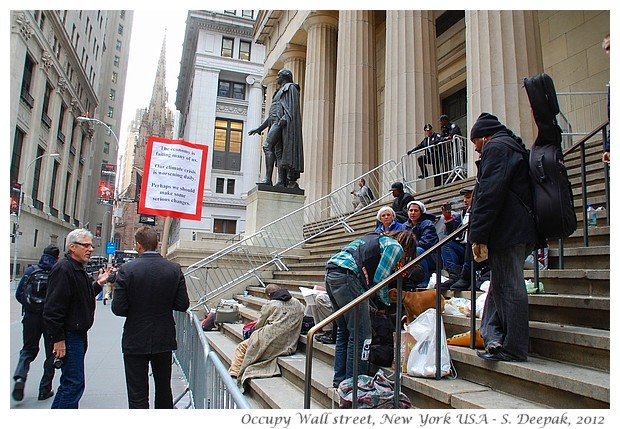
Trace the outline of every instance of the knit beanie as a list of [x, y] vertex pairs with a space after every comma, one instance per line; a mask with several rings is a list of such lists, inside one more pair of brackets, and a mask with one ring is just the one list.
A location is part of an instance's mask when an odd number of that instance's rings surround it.
[[60, 252], [58, 247], [54, 245], [49, 245], [44, 249], [43, 253], [51, 256], [57, 259], [59, 258], [59, 254]]
[[422, 214], [426, 213], [426, 208], [424, 204], [420, 201], [415, 200], [417, 201], [412, 201], [407, 204], [407, 210], [409, 210], [409, 207], [413, 204], [417, 205], [420, 209]]
[[498, 132], [507, 129], [504, 125], [500, 123], [497, 117], [489, 113], [482, 112], [471, 129], [470, 134], [470, 140], [486, 136], [491, 136]]

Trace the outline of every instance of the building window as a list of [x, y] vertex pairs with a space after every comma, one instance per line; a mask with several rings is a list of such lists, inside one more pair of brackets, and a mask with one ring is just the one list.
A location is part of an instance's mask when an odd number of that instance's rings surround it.
[[239, 55], [239, 59], [243, 60], [250, 61], [251, 47], [251, 42], [245, 41], [240, 41]]
[[214, 230], [213, 228], [214, 233], [236, 234], [236, 220], [222, 219], [214, 219]]
[[242, 17], [247, 18], [253, 19], [253, 10], [242, 10]]
[[34, 68], [34, 63], [30, 56], [27, 53], [26, 55], [23, 74], [22, 81], [21, 92], [20, 96], [23, 101], [31, 108], [32, 108], [34, 104], [34, 100], [30, 93], [31, 86]]
[[36, 157], [38, 158], [35, 162], [34, 166], [33, 179], [31, 193], [33, 204], [37, 209], [42, 209], [42, 203], [38, 201], [38, 195], [40, 179], [42, 159], [45, 152], [41, 146], [37, 147]]
[[224, 10], [224, 13], [234, 15], [236, 15], [236, 11], [234, 10]]
[[10, 173], [10, 177], [11, 185], [19, 183], [19, 177], [20, 165], [22, 154], [23, 143], [25, 135], [19, 128], [15, 128], [15, 132], [13, 150], [11, 160]]
[[66, 108], [65, 104], [61, 103], [59, 116], [58, 123], [57, 137], [58, 141], [64, 144], [65, 142], [65, 136], [63, 131]]
[[245, 84], [241, 83], [220, 80], [218, 88], [218, 96], [238, 99], [243, 100], [245, 99]]
[[37, 248], [38, 234], [38, 229], [34, 229], [33, 243], [33, 247]]
[[51, 181], [50, 194], [48, 204], [52, 212], [56, 217], [58, 214], [57, 210], [55, 207], [55, 195], [59, 163], [54, 160], [53, 165]]
[[66, 174], [65, 191], [64, 196], [63, 207], [64, 221], [69, 222], [69, 198], [69, 194], [71, 182], [72, 177], [70, 172], [67, 172]]
[[108, 108], [107, 117], [112, 118], [114, 117], [114, 108], [112, 106], [108, 106]]
[[113, 83], [117, 83], [118, 79], [118, 73], [116, 72], [112, 72], [112, 81]]
[[224, 57], [231, 58], [233, 57], [234, 39], [223, 37], [222, 42], [221, 56]]
[[235, 179], [228, 179], [227, 182], [227, 194], [233, 195], [235, 192]]
[[50, 101], [52, 90], [49, 84], [49, 83], [46, 82], [46, 84], [43, 101], [43, 106], [41, 119], [44, 124], [49, 128], [51, 127], [51, 119], [48, 115]]
[[220, 177], [216, 178], [216, 193], [223, 194], [225, 185], [226, 185], [226, 193], [232, 195], [234, 195], [235, 191], [235, 179], [229, 179], [219, 178]]
[[122, 41], [117, 39], [116, 44], [116, 49], [117, 51], [121, 51], [122, 45]]
[[240, 171], [241, 151], [243, 131], [243, 122], [225, 119], [216, 119], [214, 143], [213, 168], [234, 171]]
[[109, 154], [110, 143], [108, 142], [104, 142], [103, 151], [104, 154]]
[[123, 29], [124, 29], [122, 24], [119, 24], [118, 27], [118, 34], [121, 35], [123, 34]]
[[120, 57], [116, 55], [115, 54], [113, 63], [115, 67], [119, 67], [120, 65]]
[[224, 187], [225, 179], [223, 178], [216, 178], [216, 193], [224, 194]]
[[116, 100], [115, 99], [115, 91], [114, 89], [110, 89], [109, 98], [112, 101]]

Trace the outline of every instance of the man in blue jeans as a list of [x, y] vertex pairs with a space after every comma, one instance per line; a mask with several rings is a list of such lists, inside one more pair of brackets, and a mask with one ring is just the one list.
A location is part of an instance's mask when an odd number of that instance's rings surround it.
[[[335, 312], [343, 307], [392, 274], [399, 262], [406, 262], [414, 257], [416, 252], [416, 239], [411, 231], [400, 231], [383, 235], [372, 233], [354, 240], [328, 260], [326, 267], [325, 285]], [[353, 376], [353, 367], [357, 358], [358, 374], [368, 374], [368, 358], [372, 336], [369, 303], [366, 299], [355, 309], [336, 319], [337, 327], [333, 384], [335, 388], [344, 380]], [[377, 293], [378, 299], [386, 305], [390, 304], [386, 286]], [[358, 330], [354, 331], [355, 315], [356, 310], [359, 316]], [[354, 344], [356, 332], [358, 336], [358, 346], [356, 350]]]
[[85, 264], [89, 261], [94, 249], [91, 232], [84, 229], [75, 229], [67, 235], [68, 251], [63, 259], [56, 263], [49, 272], [48, 289], [43, 315], [46, 331], [53, 346], [53, 352], [56, 358], [62, 361], [60, 384], [53, 402], [51, 408], [77, 408], [85, 388], [84, 359], [87, 347], [87, 332], [94, 324], [95, 298], [108, 278], [109, 270], [100, 269], [95, 283], [85, 270]]

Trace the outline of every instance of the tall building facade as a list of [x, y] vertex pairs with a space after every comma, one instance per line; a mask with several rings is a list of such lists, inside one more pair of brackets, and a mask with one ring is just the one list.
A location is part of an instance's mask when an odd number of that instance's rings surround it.
[[[289, 68], [302, 88], [303, 131], [305, 166], [299, 185], [306, 190], [307, 203], [314, 201], [388, 160], [397, 161], [424, 138], [423, 125], [429, 122], [438, 130], [440, 114], [446, 114], [466, 133], [481, 112], [491, 112], [529, 143], [535, 140], [535, 127], [526, 93], [522, 86], [522, 78], [545, 72], [553, 78], [557, 91], [605, 91], [610, 73], [609, 60], [601, 48], [601, 41], [610, 30], [610, 12], [606, 10], [535, 11], [504, 10], [484, 11], [382, 10], [301, 11], [263, 10], [257, 18], [253, 40], [266, 48], [265, 71], [261, 81], [267, 88], [266, 100], [270, 100], [276, 86], [274, 77], [281, 67]], [[474, 161], [478, 158], [468, 143], [467, 175], [475, 175]], [[385, 185], [381, 193], [388, 192], [390, 183]]]
[[127, 143], [125, 155], [127, 159], [131, 158], [131, 163], [127, 162], [123, 172], [124, 181], [121, 186], [121, 198], [118, 204], [119, 210], [115, 232], [118, 242], [118, 250], [134, 250], [135, 240], [134, 236], [137, 229], [145, 224], [154, 226], [161, 242], [165, 220], [163, 217], [141, 216], [138, 212], [138, 202], [136, 199], [142, 179], [148, 136], [154, 136], [171, 139], [174, 125], [174, 116], [172, 111], [168, 106], [168, 92], [166, 88], [166, 41], [164, 36], [151, 97], [148, 109], [136, 112], [142, 117], [134, 119], [134, 131], [129, 134]]
[[245, 231], [245, 198], [259, 178], [262, 149], [260, 136], [248, 136], [248, 131], [262, 123], [264, 92], [262, 83], [264, 52], [264, 46], [252, 41], [256, 11], [247, 10], [211, 11], [189, 11], [187, 20], [176, 101], [176, 106], [179, 113], [178, 138], [208, 147], [208, 158], [201, 220], [193, 221], [174, 219], [171, 226], [170, 238], [171, 248], [193, 247], [206, 240], [228, 240], [231, 236]]
[[[116, 72], [119, 79], [127, 66], [133, 11], [74, 10], [11, 10], [10, 61], [10, 123], [11, 145], [10, 177], [12, 204], [11, 228], [16, 234], [11, 234], [11, 269], [19, 276], [26, 266], [37, 262], [45, 246], [55, 244], [64, 252], [66, 235], [74, 228], [88, 226], [94, 230], [96, 219], [101, 219], [97, 208], [91, 204], [98, 195], [92, 191], [92, 182], [98, 180], [101, 160], [116, 160], [115, 147], [104, 153], [104, 137], [99, 140], [100, 131], [76, 119], [86, 114], [103, 120], [109, 105], [102, 106], [102, 100], [110, 97], [112, 87], [119, 102], [111, 104], [120, 117], [125, 81], [119, 81], [116, 86], [109, 83]], [[116, 61], [113, 45], [118, 39], [112, 35], [122, 24], [121, 50]], [[22, 204], [13, 211], [13, 203], [19, 201], [21, 187]]]

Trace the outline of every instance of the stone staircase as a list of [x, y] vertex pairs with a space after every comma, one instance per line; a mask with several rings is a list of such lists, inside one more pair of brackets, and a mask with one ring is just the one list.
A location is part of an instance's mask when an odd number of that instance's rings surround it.
[[[540, 280], [544, 285], [544, 293], [529, 295], [530, 325], [530, 358], [524, 363], [491, 362], [478, 358], [476, 351], [466, 347], [448, 346], [458, 377], [439, 380], [402, 376], [402, 389], [416, 408], [451, 409], [584, 408], [610, 408], [610, 232], [605, 212], [599, 212], [597, 227], [589, 230], [589, 247], [584, 247], [583, 238], [582, 194], [579, 173], [579, 159], [573, 154], [565, 160], [574, 188], [574, 197], [579, 224], [578, 230], [564, 242], [564, 269], [558, 269], [559, 257], [558, 243], [550, 242], [549, 269], [540, 272]], [[265, 279], [265, 283], [276, 283], [289, 289], [296, 298], [303, 300], [298, 288], [324, 283], [324, 266], [327, 259], [356, 237], [374, 229], [376, 210], [354, 216], [349, 224], [356, 232], [348, 233], [341, 229], [332, 231], [304, 245], [308, 255], [289, 265], [289, 271], [274, 271], [272, 279]], [[297, 354], [277, 359], [283, 376], [249, 381], [245, 394], [255, 408], [292, 409], [303, 408], [306, 336], [301, 335]], [[338, 408], [338, 398], [332, 385], [334, 346], [314, 341], [311, 408]], [[588, 202], [596, 207], [605, 205], [604, 180], [600, 144], [596, 143], [586, 151]], [[230, 364], [235, 346], [242, 338], [240, 324], [223, 324], [219, 331], [205, 332], [208, 342], [226, 365]], [[439, 205], [450, 200], [456, 209], [462, 206], [459, 189], [474, 182], [471, 178], [420, 194], [415, 197], [425, 202], [430, 213], [440, 213]], [[243, 323], [256, 319], [265, 300], [262, 286], [249, 286], [249, 296], [235, 295], [236, 299], [244, 305], [241, 309]], [[443, 318], [447, 336], [469, 331], [469, 318], [443, 314]], [[533, 278], [533, 271], [525, 270], [525, 278]], [[458, 296], [468, 297], [468, 292]]]

